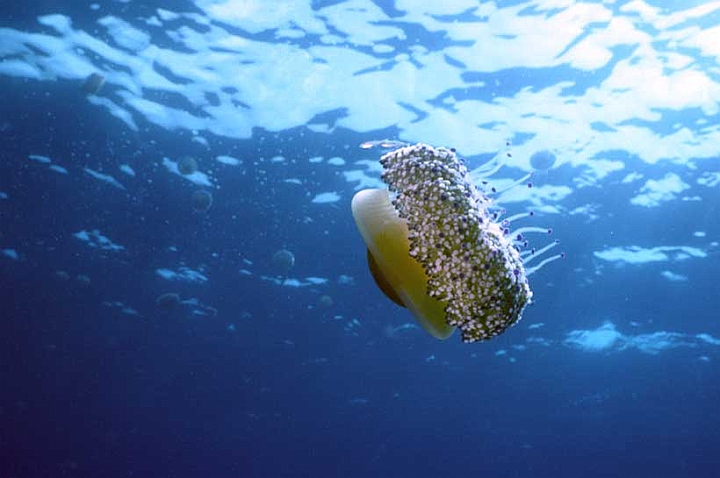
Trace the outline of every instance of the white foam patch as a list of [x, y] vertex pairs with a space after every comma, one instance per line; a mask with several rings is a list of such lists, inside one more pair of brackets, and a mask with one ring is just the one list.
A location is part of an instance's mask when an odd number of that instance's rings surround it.
[[242, 160], [235, 158], [231, 156], [223, 155], [219, 155], [215, 157], [217, 158], [216, 159], [219, 163], [232, 166], [237, 166], [241, 164], [242, 164]]
[[707, 257], [707, 253], [699, 248], [684, 246], [663, 246], [652, 248], [642, 248], [638, 246], [630, 246], [628, 247], [616, 247], [594, 252], [594, 256], [602, 260], [624, 264], [642, 264], [655, 262], [678, 261], [693, 258], [703, 258]]
[[30, 160], [38, 163], [48, 165], [48, 169], [55, 172], [62, 174], [68, 174], [68, 170], [60, 165], [52, 164], [52, 159], [48, 156], [33, 154], [27, 155]]
[[531, 336], [526, 339], [526, 343], [527, 343], [531, 345], [535, 345], [545, 347], [550, 347], [553, 343], [548, 339], [542, 337], [532, 336]]
[[210, 279], [201, 271], [192, 269], [186, 266], [181, 266], [176, 269], [162, 268], [156, 269], [156, 274], [167, 280], [194, 283], [201, 283], [206, 282]]
[[281, 278], [274, 276], [260, 275], [261, 280], [272, 282], [278, 285], [297, 288], [311, 287], [325, 285], [330, 281], [326, 278], [318, 277], [294, 278], [290, 277], [286, 278]]
[[720, 185], [720, 172], [704, 172], [699, 179], [698, 177], [697, 183], [701, 185], [713, 188]]
[[49, 166], [49, 169], [53, 171], [58, 173], [67, 175], [68, 174], [68, 170], [65, 168], [61, 166], [53, 164]]
[[315, 195], [311, 202], [316, 204], [320, 204], [333, 203], [339, 201], [342, 197], [336, 192], [326, 192]]
[[132, 52], [138, 52], [145, 49], [150, 45], [151, 41], [150, 35], [134, 27], [130, 24], [119, 18], [112, 16], [107, 16], [98, 20], [98, 23], [106, 28], [109, 34], [117, 45]]
[[[514, 150], [508, 165], [529, 172], [531, 153], [547, 148], [557, 155], [555, 167], [572, 166], [574, 179], [563, 184], [541, 183], [531, 190], [516, 188], [499, 196], [503, 203], [523, 202], [539, 211], [558, 212], [576, 189], [601, 186], [627, 167], [627, 161], [608, 154], [622, 150], [622, 157], [655, 165], [659, 171], [668, 165], [694, 167], [717, 157], [720, 127], [708, 120], [720, 112], [720, 82], [708, 59], [720, 59], [717, 22], [711, 21], [720, 9], [718, 0], [692, 7], [655, 8], [642, 1], [631, 1], [617, 7], [611, 2], [577, 2], [569, 0], [540, 0], [527, 4], [500, 6], [497, 2], [396, 0], [397, 17], [391, 18], [372, 1], [348, 0], [314, 9], [310, 0], [197, 0], [198, 14], [159, 9], [148, 18], [106, 16], [84, 31], [68, 15], [54, 14], [39, 17], [40, 33], [2, 28], [0, 75], [44, 81], [81, 81], [92, 73], [100, 73], [108, 80], [100, 94], [86, 98], [136, 132], [144, 120], [169, 131], [192, 132], [194, 140], [208, 146], [213, 135], [246, 139], [259, 129], [274, 132], [306, 126], [324, 135], [342, 127], [358, 133], [393, 128], [398, 140], [456, 147], [464, 157], [498, 152], [515, 134], [525, 138]], [[658, 207], [675, 200], [698, 200], [704, 196], [691, 189], [719, 186], [720, 173], [704, 172], [690, 185], [681, 173], [663, 171], [647, 180], [640, 172], [627, 172], [622, 182], [637, 188], [631, 204], [642, 208]], [[344, 159], [313, 157], [309, 163], [340, 168], [345, 180], [357, 189], [382, 186], [376, 159], [345, 164]], [[682, 255], [655, 248], [639, 251], [630, 247], [596, 252], [598, 258], [624, 264], [676, 259]], [[430, 49], [407, 38], [400, 24], [430, 32], [442, 32], [444, 47]], [[333, 124], [307, 124], [314, 118], [330, 111], [343, 111]], [[114, 177], [85, 168], [87, 173], [120, 189], [125, 189]], [[338, 202], [341, 192], [315, 195], [313, 202]], [[209, 187], [211, 178], [199, 172], [185, 179]], [[598, 217], [587, 205], [572, 204], [573, 211]], [[149, 31], [163, 29], [163, 44], [154, 43]], [[663, 126], [669, 115], [680, 119], [670, 132]], [[536, 86], [531, 76], [539, 70], [548, 81]], [[602, 79], [590, 86], [582, 79], [586, 72]], [[238, 166], [229, 156], [217, 156], [217, 162]], [[286, 164], [297, 160], [276, 157], [268, 161]], [[632, 56], [618, 57], [616, 53], [632, 47]], [[699, 111], [705, 119], [693, 120]], [[471, 16], [484, 19], [480, 25]], [[165, 164], [176, 175], [176, 167]]]
[[[529, 187], [525, 184], [520, 184], [509, 189], [501, 193], [497, 198], [498, 203], [503, 205], [520, 202], [528, 202], [533, 205], [535, 210], [539, 210], [542, 206], [559, 203], [573, 192], [572, 188], [566, 186], [544, 185]], [[501, 192], [504, 188], [506, 183], [513, 183], [509, 180], [501, 180], [497, 181], [493, 180], [492, 182]], [[551, 210], [547, 210], [544, 212], [558, 212]]]
[[597, 159], [590, 160], [585, 163], [586, 169], [583, 175], [573, 180], [578, 187], [594, 186], [607, 176], [613, 173], [621, 170], [625, 168], [625, 164], [620, 161]]
[[90, 247], [110, 251], [120, 251], [125, 249], [124, 246], [115, 243], [106, 236], [102, 234], [98, 229], [89, 231], [85, 229], [73, 234], [74, 237], [83, 242], [87, 243]]
[[694, 336], [677, 332], [663, 331], [632, 335], [621, 334], [612, 322], [605, 322], [596, 329], [582, 330], [574, 330], [567, 333], [563, 343], [568, 347], [587, 352], [616, 352], [633, 349], [648, 354], [655, 355], [670, 349], [681, 348], [693, 348], [705, 345], [720, 346], [720, 341], [707, 334], [700, 334]]
[[20, 257], [18, 253], [15, 249], [8, 248], [0, 250], [4, 256], [11, 259], [16, 261], [20, 259]]
[[699, 334], [695, 337], [703, 342], [713, 345], [720, 346], [720, 339], [712, 337], [712, 336], [708, 334], [702, 333], [703, 334]]
[[106, 301], [102, 304], [110, 308], [118, 310], [122, 314], [134, 316], [141, 317], [140, 313], [136, 310], [120, 301]]
[[111, 185], [119, 189], [123, 190], [127, 189], [123, 185], [112, 176], [107, 174], [101, 173], [85, 166], [84, 171], [91, 176], [96, 179]]
[[622, 345], [626, 340], [621, 333], [616, 330], [614, 324], [607, 322], [596, 329], [592, 330], [574, 330], [568, 333], [564, 342], [567, 346], [580, 349], [586, 351], [591, 351], [595, 352], [609, 349], [617, 345]]
[[119, 168], [121, 172], [129, 176], [134, 177], [136, 176], [136, 174], [132, 167], [126, 164], [122, 164]]
[[218, 315], [218, 310], [211, 306], [204, 303], [197, 298], [190, 298], [181, 301], [181, 305], [182, 304], [189, 307], [191, 312], [193, 316], [208, 317], [214, 317]]
[[346, 162], [345, 160], [339, 157], [332, 157], [327, 160], [327, 164], [333, 165], [336, 166], [343, 166], [347, 163]]
[[89, 102], [97, 106], [99, 106], [107, 110], [110, 114], [124, 123], [131, 131], [139, 131], [139, 128], [136, 123], [131, 111], [124, 109], [123, 106], [110, 99], [93, 95], [87, 98]]
[[353, 189], [357, 190], [375, 188], [382, 188], [386, 187], [385, 183], [379, 178], [382, 171], [382, 165], [376, 160], [361, 160], [353, 163], [356, 167], [364, 169], [355, 169], [343, 171], [343, 175], [348, 183], [356, 183]]
[[661, 276], [666, 279], [672, 282], [684, 282], [688, 281], [688, 277], [684, 275], [675, 273], [671, 271], [667, 270], [663, 270], [661, 273]]
[[647, 207], [656, 207], [667, 201], [671, 201], [677, 198], [678, 194], [690, 188], [677, 174], [669, 173], [659, 180], [648, 180], [642, 187], [639, 194], [634, 197], [630, 200], [631, 204]]
[[624, 177], [621, 181], [621, 183], [625, 184], [629, 184], [638, 181], [644, 177], [642, 174], [636, 172], [632, 172]]
[[32, 154], [27, 157], [31, 160], [44, 164], [49, 164], [53, 161], [48, 157], [43, 155]]
[[370, 22], [388, 22], [392, 20], [375, 4], [361, 0], [347, 0], [321, 9], [322, 15], [330, 20], [331, 24], [337, 26], [339, 31], [345, 36], [346, 41], [359, 46], [371, 46], [384, 40], [401, 39], [406, 39], [404, 31], [397, 26], [385, 24], [379, 24], [372, 28], [365, 28]]
[[324, 23], [314, 13], [309, 2], [299, 2], [295, 0], [276, 0], [269, 2], [258, 0], [200, 0], [196, 2], [196, 6], [204, 10], [209, 17], [216, 20], [227, 22], [252, 34], [258, 33], [275, 28], [285, 28], [295, 25], [307, 33], [322, 34], [327, 33]]

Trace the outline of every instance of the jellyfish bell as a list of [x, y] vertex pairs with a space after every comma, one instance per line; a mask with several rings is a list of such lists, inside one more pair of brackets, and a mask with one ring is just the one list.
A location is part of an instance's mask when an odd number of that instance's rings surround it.
[[386, 153], [380, 160], [384, 170], [382, 177], [390, 189], [372, 189], [359, 191], [352, 200], [352, 213], [368, 250], [368, 263], [377, 285], [392, 300], [410, 310], [424, 329], [436, 338], [444, 339], [450, 336], [456, 327], [460, 330], [464, 342], [484, 341], [498, 335], [520, 320], [524, 309], [532, 297], [521, 256], [506, 228], [494, 221], [489, 210], [493, 201], [476, 189], [464, 164], [452, 150], [417, 144]]
[[200, 213], [204, 213], [208, 211], [212, 205], [213, 200], [212, 195], [208, 192], [204, 190], [196, 190], [193, 194], [191, 198], [192, 203], [192, 207], [194, 211]]
[[552, 152], [548, 150], [541, 150], [535, 152], [530, 158], [530, 162], [533, 169], [537, 171], [547, 171], [551, 169], [554, 165], [556, 161], [556, 155]]
[[279, 274], [283, 276], [287, 275], [294, 265], [295, 263], [295, 258], [294, 254], [290, 251], [286, 249], [280, 249], [273, 254], [272, 259], [272, 263], [274, 267]]
[[98, 73], [91, 73], [85, 80], [82, 86], [82, 90], [87, 96], [93, 95], [97, 95], [105, 83], [105, 77]]
[[161, 294], [156, 298], [155, 302], [158, 307], [162, 309], [173, 309], [180, 305], [181, 301], [179, 294], [171, 292]]
[[332, 307], [334, 303], [333, 299], [329, 295], [323, 294], [325, 295], [320, 296], [318, 300], [318, 307], [322, 309], [327, 309]]
[[63, 281], [68, 281], [70, 280], [70, 276], [66, 271], [62, 270], [58, 270], [55, 275], [56, 275], [57, 278]]
[[188, 156], [184, 156], [179, 160], [177, 164], [178, 170], [181, 174], [186, 176], [194, 174], [198, 169], [198, 164], [195, 158]]

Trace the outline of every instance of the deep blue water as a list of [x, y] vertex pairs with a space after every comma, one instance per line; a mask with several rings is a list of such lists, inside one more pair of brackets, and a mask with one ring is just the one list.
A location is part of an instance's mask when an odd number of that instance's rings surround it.
[[[381, 296], [366, 268], [365, 249], [348, 209], [354, 188], [336, 168], [311, 166], [306, 159], [315, 157], [376, 160], [381, 153], [357, 149], [360, 142], [399, 135], [395, 127], [359, 133], [340, 126], [329, 135], [300, 126], [276, 132], [257, 127], [250, 139], [229, 138], [206, 133], [207, 148], [185, 130], [169, 131], [141, 118], [136, 132], [87, 100], [76, 81], [42, 81], [0, 75], [0, 121], [8, 125], [0, 137], [0, 190], [9, 197], [0, 201], [0, 249], [15, 249], [20, 259], [0, 257], [0, 478], [51, 477], [559, 477], [714, 477], [720, 460], [720, 373], [717, 347], [694, 339], [696, 333], [719, 337], [716, 249], [701, 261], [680, 261], [677, 270], [692, 280], [672, 283], [660, 275], [669, 265], [651, 262], [635, 268], [601, 261], [594, 253], [617, 245], [689, 245], [692, 231], [705, 231], [707, 242], [720, 236], [717, 187], [690, 191], [701, 201], [677, 201], [642, 210], [629, 204], [639, 186], [621, 181], [631, 171], [658, 178], [675, 172], [690, 183], [720, 167], [720, 158], [705, 160], [692, 170], [681, 164], [650, 165], [622, 150], [614, 154], [626, 167], [564, 199], [562, 213], [542, 215], [536, 220], [553, 229], [566, 255], [531, 277], [536, 300], [519, 325], [487, 343], [465, 345], [455, 337], [443, 343], [416, 329], [389, 334], [386, 327], [412, 323], [412, 316]], [[672, 331], [683, 336], [654, 354], [635, 348], [589, 352], [565, 345], [564, 339], [571, 330], [594, 330], [608, 320], [624, 334]], [[166, 170], [161, 159], [193, 155], [218, 181], [208, 213], [194, 213], [189, 197], [199, 187]], [[271, 256], [286, 247], [297, 257], [291, 277], [327, 277], [328, 283], [298, 288], [276, 282]], [[2, 14], [1, 26], [36, 31], [36, 15], [58, 11], [55, 5], [39, 3]], [[584, 168], [563, 164], [537, 181], [569, 186], [585, 173]], [[162, 279], [156, 270], [184, 265], [209, 277], [206, 282], [181, 282]], [[116, 252], [92, 248], [73, 234], [97, 229], [125, 249]], [[156, 298], [169, 291], [203, 305], [158, 308]], [[124, 182], [125, 191], [91, 177], [82, 168], [110, 174]], [[84, 6], [61, 9], [81, 25], [95, 20]], [[67, 169], [68, 175], [52, 171], [27, 157], [41, 154]], [[342, 198], [333, 204], [312, 204], [314, 192], [337, 191]], [[214, 161], [218, 154], [244, 159], [234, 170]], [[141, 15], [146, 6], [116, 5], [118, 15]], [[693, 122], [698, 111], [686, 111], [667, 121]], [[591, 204], [597, 219], [568, 212]], [[133, 179], [117, 171], [119, 164], [130, 164], [135, 172]], [[507, 77], [507, 96], [516, 94], [515, 77]], [[318, 305], [321, 294], [332, 297], [332, 307]], [[277, 166], [267, 160], [279, 154], [287, 159]], [[302, 186], [284, 181], [299, 177]], [[122, 313], [126, 305], [139, 315]], [[519, 74], [509, 69], [496, 76]], [[532, 337], [546, 340], [533, 346]]]

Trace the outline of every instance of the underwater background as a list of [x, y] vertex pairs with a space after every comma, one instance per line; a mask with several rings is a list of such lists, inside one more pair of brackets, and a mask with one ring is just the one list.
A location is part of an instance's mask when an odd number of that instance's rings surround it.
[[[96, 2], [2, 2], [0, 18], [0, 477], [547, 477], [570, 476], [715, 477], [720, 460], [720, 267], [718, 260], [720, 185], [720, 1], [634, 1], [208, 0], [162, 2], [114, 1]], [[375, 287], [349, 206], [356, 190], [382, 186], [379, 162], [385, 138], [396, 144], [421, 142], [456, 148], [478, 181], [501, 191], [491, 197], [510, 214], [534, 211], [522, 224], [553, 229], [552, 237], [531, 236], [538, 248], [556, 238], [564, 255], [529, 276], [535, 299], [519, 323], [491, 341], [471, 344], [432, 338]], [[487, 178], [480, 173], [489, 160], [503, 167]], [[512, 183], [532, 171], [532, 188]]]

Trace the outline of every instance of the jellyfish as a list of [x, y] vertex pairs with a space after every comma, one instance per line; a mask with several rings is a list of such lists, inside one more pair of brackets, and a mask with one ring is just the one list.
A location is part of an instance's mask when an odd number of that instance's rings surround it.
[[81, 285], [86, 286], [90, 285], [91, 281], [90, 277], [84, 274], [80, 274], [76, 276], [76, 279]]
[[192, 198], [192, 207], [194, 211], [200, 213], [204, 213], [208, 211], [212, 205], [213, 200], [212, 195], [208, 192], [204, 190], [198, 190], [193, 193]]
[[328, 309], [332, 307], [334, 303], [334, 302], [331, 296], [327, 295], [323, 295], [319, 297], [318, 302], [318, 307], [322, 309]]
[[280, 275], [286, 276], [295, 264], [295, 258], [294, 254], [290, 251], [286, 249], [280, 249], [274, 253], [272, 257], [272, 261], [273, 265]]
[[70, 276], [66, 271], [62, 270], [57, 270], [55, 274], [57, 278], [63, 281], [68, 281], [70, 280]]
[[173, 309], [177, 307], [181, 303], [181, 299], [178, 293], [171, 292], [167, 292], [159, 295], [155, 300], [156, 304], [159, 308], [166, 309]]
[[367, 247], [368, 266], [377, 285], [385, 295], [398, 304], [410, 310], [423, 328], [437, 339], [447, 339], [456, 328], [460, 330], [462, 342], [485, 341], [500, 334], [519, 321], [532, 296], [522, 258], [508, 227], [494, 219], [490, 209], [493, 201], [475, 187], [465, 166], [452, 150], [421, 144], [416, 144], [386, 153], [380, 160], [384, 170], [381, 177], [390, 189], [362, 189], [353, 198], [351, 208], [358, 229]]
[[82, 90], [85, 94], [89, 96], [98, 94], [105, 82], [105, 78], [103, 75], [96, 73], [91, 73], [86, 79], [82, 86]]
[[550, 151], [546, 150], [541, 150], [535, 152], [530, 158], [530, 162], [533, 169], [537, 171], [546, 171], [552, 168], [556, 161], [556, 155]]
[[179, 160], [177, 164], [178, 170], [182, 175], [191, 175], [197, 171], [198, 167], [197, 161], [193, 157], [185, 156]]

